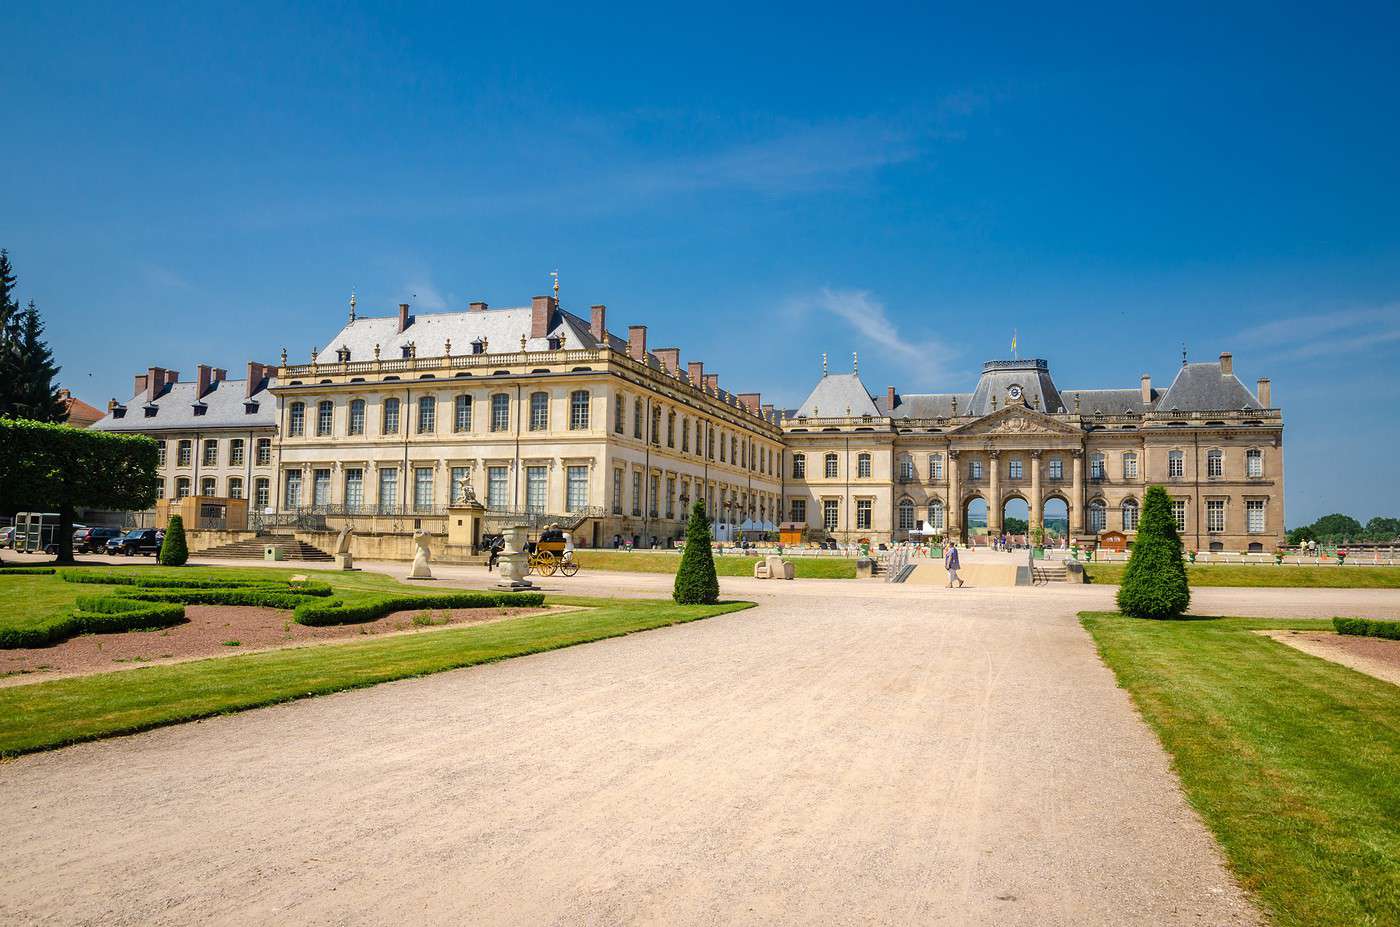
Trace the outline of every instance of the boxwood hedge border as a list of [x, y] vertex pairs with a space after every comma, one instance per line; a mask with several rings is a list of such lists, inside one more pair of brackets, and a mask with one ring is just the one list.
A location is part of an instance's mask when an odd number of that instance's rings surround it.
[[1400, 621], [1359, 618], [1334, 617], [1333, 622], [1334, 629], [1340, 634], [1359, 636], [1367, 636], [1400, 641]]

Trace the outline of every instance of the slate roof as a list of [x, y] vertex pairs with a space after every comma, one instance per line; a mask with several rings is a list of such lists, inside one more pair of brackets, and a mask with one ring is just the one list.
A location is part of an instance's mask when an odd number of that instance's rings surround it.
[[[972, 397], [972, 393], [949, 393], [945, 394], [898, 394], [892, 417], [898, 419], [925, 419], [953, 417], [953, 399], [957, 400], [957, 415], [965, 414]], [[892, 414], [885, 408], [886, 402], [885, 397], [881, 397], [877, 403], [883, 414]]]
[[984, 363], [981, 375], [966, 409], [960, 399], [958, 413], [981, 416], [993, 413], [992, 397], [996, 398], [997, 408], [1005, 407], [1008, 391], [1013, 384], [1021, 386], [1028, 406], [1036, 411], [1054, 413], [1063, 411], [1065, 404], [1049, 373], [1048, 364], [1044, 359], [998, 360]]
[[1181, 367], [1171, 385], [1156, 405], [1157, 411], [1232, 411], [1244, 409], [1256, 410], [1262, 407], [1256, 398], [1233, 373], [1224, 374], [1218, 362], [1189, 363]]
[[146, 395], [143, 391], [125, 403], [126, 413], [119, 419], [109, 413], [91, 427], [95, 430], [117, 432], [144, 432], [183, 429], [192, 430], [222, 428], [269, 428], [277, 425], [276, 399], [268, 389], [274, 382], [270, 378], [251, 398], [258, 406], [250, 413], [245, 404], [246, 380], [229, 380], [225, 379], [212, 386], [201, 400], [206, 410], [202, 415], [195, 415], [195, 392], [197, 384], [193, 381], [172, 383], [150, 404], [156, 411], [152, 417], [146, 414]]
[[[1079, 411], [1081, 415], [1093, 415], [1101, 412], [1106, 415], [1141, 414], [1152, 411], [1155, 405], [1142, 402], [1140, 387], [1136, 389], [1105, 389], [1065, 390], [1061, 393], [1067, 412], [1075, 411], [1075, 398], [1079, 397]], [[1159, 392], [1153, 389], [1152, 394], [1155, 401], [1159, 396]]]
[[831, 374], [823, 376], [797, 411], [798, 416], [824, 417], [861, 416], [865, 415], [878, 416], [882, 414], [877, 408], [870, 394], [856, 373], [846, 374]]
[[[414, 343], [418, 357], [444, 357], [446, 342], [450, 338], [454, 355], [471, 353], [474, 340], [485, 339], [488, 353], [519, 352], [521, 335], [526, 336], [526, 349], [532, 351], [549, 350], [548, 338], [563, 336], [565, 348], [596, 348], [603, 345], [589, 331], [589, 323], [561, 309], [555, 314], [554, 325], [544, 338], [531, 338], [532, 308], [520, 307], [411, 315], [409, 327], [399, 333], [397, 317], [362, 317], [348, 323], [320, 350], [319, 358], [329, 362], [335, 359], [337, 349], [349, 348], [352, 361], [373, 360], [375, 344], [379, 345], [382, 359], [402, 358], [404, 347]], [[626, 352], [628, 342], [609, 333], [608, 339], [613, 349]]]

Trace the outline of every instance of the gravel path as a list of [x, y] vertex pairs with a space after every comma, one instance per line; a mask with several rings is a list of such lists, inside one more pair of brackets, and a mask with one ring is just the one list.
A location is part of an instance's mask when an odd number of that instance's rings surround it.
[[[74, 924], [718, 924], [729, 923], [1018, 925], [1255, 924], [1256, 915], [1222, 867], [1217, 848], [1179, 793], [1164, 753], [1100, 661], [1073, 613], [1101, 605], [1102, 589], [908, 591], [879, 584], [800, 582], [781, 585], [724, 580], [727, 594], [762, 589], [759, 608], [674, 628], [27, 757], [0, 766], [0, 922]], [[1299, 590], [1247, 590], [1261, 613], [1297, 605]]]

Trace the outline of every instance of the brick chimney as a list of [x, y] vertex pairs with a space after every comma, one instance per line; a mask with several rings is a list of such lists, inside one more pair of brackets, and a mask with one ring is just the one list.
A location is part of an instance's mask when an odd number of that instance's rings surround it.
[[719, 383], [717, 374], [705, 374], [704, 381], [706, 388], [718, 396], [719, 390]]
[[1219, 357], [1220, 370], [1222, 376], [1228, 376], [1233, 375], [1233, 369], [1232, 356], [1230, 352], [1222, 352]]
[[553, 298], [549, 296], [534, 296], [532, 300], [531, 324], [530, 337], [534, 339], [542, 339], [547, 337], [551, 326], [553, 311]]
[[887, 386], [887, 405], [886, 414], [892, 414], [895, 408], [896, 402], [896, 389], [892, 386]]
[[605, 345], [607, 340], [606, 323], [606, 305], [599, 304], [590, 307], [590, 332], [594, 339]]
[[1141, 401], [1145, 404], [1150, 404], [1152, 400], [1151, 379], [1149, 374], [1143, 374], [1141, 377], [1140, 392], [1141, 390]]
[[680, 360], [680, 350], [677, 348], [658, 348], [653, 351], [664, 366], [667, 373], [673, 376], [679, 376]]
[[702, 386], [704, 382], [704, 366], [702, 361], [692, 361], [688, 363], [688, 377], [691, 385], [698, 387]]
[[483, 301], [470, 302], [468, 311], [473, 312], [485, 312], [488, 308], [488, 304]]
[[227, 370], [223, 368], [213, 368], [212, 375], [212, 380], [215, 384], [227, 379]]
[[1258, 378], [1257, 385], [1256, 397], [1262, 407], [1267, 408], [1271, 408], [1271, 383], [1269, 378]]
[[147, 372], [146, 383], [147, 401], [152, 401], [164, 391], [165, 386], [178, 382], [179, 372], [157, 367], [150, 367]]
[[738, 399], [743, 406], [754, 415], [758, 415], [760, 410], [761, 402], [761, 393], [744, 393], [738, 395]]
[[142, 373], [134, 375], [134, 380], [132, 394], [135, 396], [147, 391], [148, 383], [148, 373]]
[[276, 370], [275, 366], [250, 361], [247, 365], [247, 372], [245, 388], [245, 399], [250, 398], [259, 391], [266, 380]]
[[204, 364], [198, 364], [196, 370], [196, 401], [200, 400], [206, 395], [209, 390], [212, 381], [212, 368]]
[[646, 343], [647, 326], [643, 325], [630, 325], [628, 329], [628, 355], [633, 359], [641, 362], [645, 362], [647, 350]]
[[398, 306], [398, 323], [397, 330], [400, 334], [406, 330], [410, 323], [409, 308], [409, 304], [401, 302]]

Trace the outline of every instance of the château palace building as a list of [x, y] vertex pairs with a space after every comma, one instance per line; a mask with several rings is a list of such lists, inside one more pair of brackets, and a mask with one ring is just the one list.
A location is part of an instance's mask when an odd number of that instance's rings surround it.
[[414, 315], [406, 304], [390, 317], [358, 317], [353, 298], [347, 323], [307, 363], [249, 364], [244, 380], [230, 381], [223, 370], [200, 365], [192, 383], [161, 367], [136, 375], [132, 399], [113, 403], [96, 429], [149, 434], [160, 443], [161, 496], [247, 497], [259, 519], [311, 515], [323, 519], [413, 518], [412, 526], [444, 530], [448, 507], [473, 494], [494, 518], [564, 522], [584, 545], [667, 543], [682, 536], [690, 503], [701, 498], [722, 530], [805, 526], [808, 539], [901, 541], [915, 533], [966, 536], [972, 523], [1000, 534], [1008, 505], [1023, 504], [1031, 526], [1058, 524], [1076, 541], [1092, 543], [1115, 531], [1132, 540], [1147, 484], [1164, 484], [1189, 549], [1267, 551], [1283, 541], [1282, 419], [1264, 378], [1252, 394], [1233, 373], [1231, 356], [1182, 365], [1164, 391], [1144, 375], [1138, 388], [1060, 390], [1043, 359], [988, 361], [971, 393], [870, 393], [856, 371], [823, 375], [798, 409], [777, 409], [753, 392], [732, 393], [698, 360], [683, 362], [679, 348], [649, 348], [647, 326], [629, 325], [625, 338], [608, 330], [605, 306], [592, 306], [587, 319], [561, 308], [556, 296], [535, 297], [528, 307], [497, 309], [475, 302], [465, 311]]

